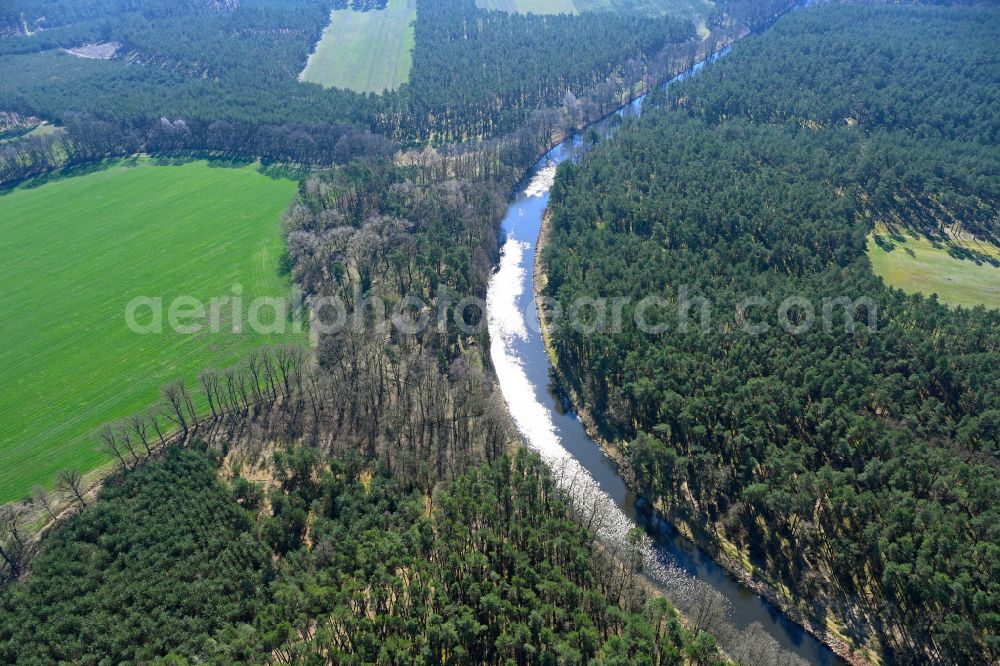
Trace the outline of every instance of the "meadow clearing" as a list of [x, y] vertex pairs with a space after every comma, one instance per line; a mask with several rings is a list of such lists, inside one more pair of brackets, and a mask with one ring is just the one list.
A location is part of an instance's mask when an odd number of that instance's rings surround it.
[[[873, 269], [888, 284], [910, 293], [918, 292], [928, 295], [936, 293], [941, 301], [948, 304], [972, 307], [982, 304], [992, 308], [1000, 308], [1000, 266], [990, 263], [1000, 261], [1000, 249], [987, 243], [954, 239], [949, 243], [935, 242], [897, 227], [890, 229], [880, 223], [868, 239], [868, 253]], [[957, 250], [979, 254], [979, 261], [954, 256]]]
[[[290, 279], [279, 272], [283, 246], [280, 218], [296, 192], [296, 181], [264, 175], [253, 165], [231, 168], [200, 161], [161, 166], [149, 158], [134, 158], [82, 175], [68, 176], [33, 187], [21, 187], [0, 196], [0, 311], [4, 316], [0, 340], [0, 504], [22, 497], [36, 484], [50, 486], [58, 470], [66, 467], [90, 472], [108, 460], [92, 435], [101, 424], [147, 408], [157, 400], [161, 385], [182, 376], [193, 386], [200, 369], [234, 364], [250, 346], [304, 339], [305, 335], [261, 335], [247, 329], [235, 335], [230, 326], [221, 326], [221, 333], [173, 334], [165, 313], [163, 334], [137, 334], [126, 325], [126, 305], [135, 297], [162, 298], [165, 306], [181, 294], [203, 300], [230, 295], [234, 284], [242, 285], [244, 304], [259, 296], [287, 297], [291, 292]], [[149, 309], [140, 309], [137, 317], [143, 324], [153, 320]]]
[[412, 62], [412, 50], [414, 46], [414, 22], [416, 18], [416, 0], [390, 0], [384, 10], [356, 11], [352, 9], [333, 10], [329, 23], [299, 79], [329, 87], [343, 88], [361, 92], [381, 93], [385, 90], [395, 90], [408, 80]]

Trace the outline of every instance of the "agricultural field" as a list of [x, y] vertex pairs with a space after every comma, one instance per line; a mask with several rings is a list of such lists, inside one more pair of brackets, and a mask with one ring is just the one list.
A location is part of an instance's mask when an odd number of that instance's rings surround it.
[[333, 10], [329, 23], [301, 75], [300, 80], [319, 84], [329, 88], [343, 88], [365, 93], [380, 93], [386, 90], [394, 90], [408, 81], [411, 68], [414, 43], [414, 23], [416, 19], [416, 0], [389, 0], [387, 8], [380, 10], [356, 11], [352, 9]]
[[884, 279], [886, 283], [910, 293], [918, 292], [928, 295], [936, 293], [941, 301], [951, 305], [973, 307], [980, 304], [993, 308], [1000, 308], [1000, 248], [986, 243], [952, 238], [950, 242], [934, 242], [924, 236], [917, 236], [905, 230], [878, 225], [868, 240], [868, 253], [874, 271]]
[[668, 15], [704, 23], [705, 18], [713, 6], [712, 0], [477, 0], [477, 6], [483, 9], [492, 9], [515, 13], [553, 14], [601, 11], [636, 12], [653, 15]]
[[[101, 424], [147, 408], [157, 400], [161, 385], [181, 376], [193, 384], [200, 369], [235, 364], [250, 346], [305, 339], [288, 326], [286, 335], [254, 333], [246, 326], [234, 335], [232, 308], [221, 308], [219, 334], [206, 330], [193, 334], [172, 333], [167, 308], [177, 296], [191, 296], [207, 304], [211, 298], [233, 295], [233, 285], [242, 285], [243, 313], [255, 296], [289, 297], [291, 280], [279, 270], [284, 247], [280, 218], [296, 192], [296, 181], [262, 174], [256, 166], [223, 167], [200, 160], [165, 166], [139, 157], [80, 175], [68, 176], [33, 187], [23, 186], [0, 196], [0, 311], [5, 316], [0, 333], [0, 504], [22, 497], [36, 484], [50, 485], [59, 469], [94, 470], [107, 460], [92, 435]], [[126, 323], [126, 305], [136, 297], [163, 298], [163, 333], [136, 334]], [[136, 312], [138, 324], [153, 322], [152, 307]], [[267, 323], [273, 310], [264, 310], [259, 319]]]

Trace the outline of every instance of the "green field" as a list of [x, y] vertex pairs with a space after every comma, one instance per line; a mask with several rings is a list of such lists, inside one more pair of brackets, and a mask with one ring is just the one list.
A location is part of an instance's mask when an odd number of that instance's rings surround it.
[[[219, 333], [138, 335], [125, 324], [126, 304], [136, 296], [163, 297], [164, 309], [176, 296], [189, 295], [202, 300], [230, 295], [232, 285], [242, 284], [244, 304], [259, 295], [282, 297], [290, 295], [290, 280], [279, 273], [283, 244], [280, 217], [297, 190], [294, 180], [266, 176], [254, 166], [227, 168], [199, 161], [161, 167], [144, 157], [84, 175], [67, 177], [31, 188], [23, 187], [0, 196], [0, 306], [3, 317], [0, 340], [0, 504], [21, 497], [35, 484], [50, 485], [58, 470], [65, 467], [91, 471], [107, 460], [91, 436], [102, 423], [129, 415], [156, 402], [160, 385], [181, 375], [194, 382], [200, 368], [232, 365], [249, 346], [301, 337], [232, 332], [229, 325]], [[145, 310], [139, 313], [143, 323], [151, 318]]]
[[351, 9], [333, 10], [329, 24], [299, 79], [329, 87], [344, 88], [360, 92], [380, 93], [386, 90], [394, 90], [408, 80], [412, 62], [412, 50], [414, 46], [414, 23], [416, 19], [416, 0], [389, 0], [387, 8], [383, 10], [355, 11]]
[[633, 11], [653, 15], [668, 15], [680, 18], [689, 18], [694, 21], [704, 20], [715, 3], [710, 0], [476, 0], [477, 6], [483, 9], [504, 11], [514, 13], [554, 14], [599, 11]]
[[[988, 244], [954, 239], [947, 243], [939, 242], [898, 229], [890, 230], [880, 224], [869, 238], [868, 253], [874, 271], [890, 285], [911, 293], [936, 294], [942, 302], [952, 305], [974, 306], [980, 304], [993, 308], [1000, 308], [1000, 266], [992, 264], [990, 260], [1000, 262], [1000, 248]], [[955, 254], [978, 255], [977, 259], [959, 257]]]

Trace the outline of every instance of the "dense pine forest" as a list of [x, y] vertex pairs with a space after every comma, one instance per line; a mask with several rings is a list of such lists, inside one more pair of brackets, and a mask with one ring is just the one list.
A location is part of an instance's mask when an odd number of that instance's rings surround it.
[[[71, 113], [85, 113], [126, 128], [144, 130], [164, 119], [183, 122], [191, 131], [246, 139], [264, 126], [295, 126], [314, 138], [322, 132], [301, 127], [307, 124], [349, 123], [402, 140], [431, 138], [438, 140], [486, 136], [509, 130], [538, 106], [559, 103], [567, 90], [580, 97], [601, 85], [611, 86], [616, 97], [631, 83], [676, 60], [690, 59], [693, 27], [679, 20], [624, 14], [539, 17], [481, 11], [469, 0], [427, 0], [419, 3], [412, 80], [397, 93], [365, 95], [298, 82], [296, 78], [326, 24], [333, 2], [325, 0], [290, 3], [286, 0], [253, 0], [235, 3], [153, 1], [128, 3], [107, 0], [78, 7], [56, 2], [17, 6], [3, 14], [16, 26], [19, 15], [44, 17], [40, 31], [0, 39], [0, 63], [7, 75], [0, 84], [4, 110], [62, 121]], [[109, 60], [71, 57], [61, 50], [93, 42], [116, 43], [117, 54]], [[191, 146], [217, 148], [204, 138]], [[671, 44], [681, 47], [667, 55]]]
[[[717, 592], [684, 617], [645, 586], [639, 553], [648, 537], [634, 529], [625, 545], [597, 541], [588, 508], [561, 490], [550, 469], [521, 446], [492, 369], [482, 300], [499, 255], [498, 221], [523, 171], [555, 142], [795, 4], [790, 0], [720, 0], [702, 28], [660, 14], [657, 1], [621, 0], [612, 12], [543, 16], [483, 11], [471, 0], [418, 0], [411, 79], [394, 92], [364, 95], [296, 80], [335, 8], [375, 11], [385, 3], [320, 0], [11, 0], [0, 7], [0, 119], [16, 126], [0, 143], [0, 184], [5, 188], [68, 166], [95, 170], [107, 157], [148, 153], [307, 168], [283, 221], [286, 252], [280, 263], [311, 309], [314, 347], [262, 346], [231, 368], [206, 368], [194, 383], [170, 382], [150, 409], [101, 428], [93, 437], [110, 462], [103, 483], [70, 469], [23, 501], [0, 508], [0, 663], [518, 664], [793, 664], [757, 624], [741, 632], [727, 625]], [[998, 88], [993, 44], [1000, 43], [1000, 12], [990, 7], [869, 6], [838, 2], [792, 14], [690, 80], [649, 96], [642, 120], [626, 122], [581, 161], [558, 171], [544, 263], [548, 294], [567, 306], [577, 296], [663, 297], [670, 306], [654, 311], [666, 334], [637, 331], [627, 304], [622, 331], [582, 332], [555, 320], [552, 340], [562, 374], [607, 438], [621, 444], [640, 490], [722, 556], [743, 550], [767, 584], [786, 592], [800, 611], [891, 663], [978, 663], [1000, 661], [1000, 516], [997, 509], [1000, 444], [1000, 312], [946, 307], [933, 298], [894, 291], [873, 274], [865, 254], [872, 226], [886, 221], [943, 243], [955, 232], [998, 243]], [[777, 305], [789, 295], [833, 304], [833, 323], [790, 335], [779, 327]], [[96, 44], [98, 57], [75, 57], [66, 50]], [[20, 137], [39, 119], [59, 129]], [[801, 301], [786, 314], [797, 325], [807, 317]], [[731, 317], [748, 295], [767, 300]], [[343, 314], [348, 326], [324, 327]]]
[[533, 109], [561, 105], [566, 94], [580, 96], [598, 89], [602, 95], [606, 113], [619, 106], [624, 81], [642, 81], [650, 69], [659, 68], [662, 79], [669, 65], [676, 66], [690, 60], [693, 54], [689, 47], [670, 51], [669, 46], [687, 45], [694, 37], [693, 27], [683, 21], [602, 13], [588, 13], [577, 16], [559, 15], [544, 18], [481, 11], [471, 1], [451, 3], [429, 2], [419, 6], [413, 71], [407, 99], [417, 134], [459, 140], [507, 132]]
[[[942, 239], [958, 225], [988, 243], [997, 237], [998, 99], [994, 45], [1000, 42], [1000, 13], [994, 8], [866, 7], [848, 2], [791, 14], [762, 36], [746, 40], [706, 72], [650, 100], [654, 108], [576, 166], [561, 168], [554, 191], [550, 238], [543, 257], [548, 293], [567, 306], [577, 296], [629, 297], [621, 331], [582, 332], [563, 320], [554, 321], [554, 345], [560, 368], [608, 438], [622, 442], [643, 491], [661, 500], [676, 520], [702, 528], [707, 541], [728, 541], [749, 553], [766, 578], [791, 591], [815, 618], [832, 615], [858, 644], [871, 640], [890, 663], [991, 663], [1000, 658], [1000, 568], [1000, 478], [1000, 313], [982, 308], [949, 310], [933, 297], [903, 294], [874, 277], [866, 256], [866, 237], [876, 221], [891, 220]], [[634, 305], [651, 294], [666, 300], [645, 316], [666, 329], [645, 334], [633, 323]], [[800, 297], [785, 314], [786, 328], [779, 327], [778, 305], [787, 297]], [[828, 327], [820, 321], [826, 299], [837, 305]], [[868, 306], [850, 309], [856, 298], [871, 298], [878, 321]]]
[[0, 598], [0, 659], [9, 664], [89, 663], [400, 664], [586, 664], [597, 658], [608, 664], [720, 664], [712, 637], [687, 631], [667, 601], [649, 598], [637, 581], [637, 571], [621, 567], [595, 547], [538, 459], [524, 453], [469, 470], [432, 500], [355, 456], [325, 461], [315, 449], [299, 448], [276, 454], [267, 488], [236, 475], [228, 482], [218, 480], [221, 456], [196, 442], [188, 449], [173, 448], [161, 458], [108, 483], [97, 503], [70, 519], [39, 555], [32, 578]]

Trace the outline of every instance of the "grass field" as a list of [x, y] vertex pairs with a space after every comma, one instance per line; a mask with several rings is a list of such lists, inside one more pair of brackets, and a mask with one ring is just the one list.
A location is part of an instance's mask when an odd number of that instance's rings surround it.
[[300, 76], [300, 80], [320, 84], [326, 87], [346, 88], [359, 92], [381, 93], [385, 90], [394, 90], [408, 80], [412, 62], [412, 50], [414, 46], [414, 22], [416, 18], [416, 0], [389, 0], [387, 8], [383, 10], [356, 11], [349, 9], [333, 10], [329, 24]]
[[[993, 308], [1000, 308], [1000, 248], [987, 244], [954, 240], [950, 243], [935, 243], [924, 237], [918, 237], [904, 230], [886, 228], [880, 224], [869, 238], [868, 253], [874, 271], [890, 285], [911, 293], [918, 292], [928, 295], [936, 293], [940, 301], [953, 305], [974, 306], [980, 304]], [[973, 252], [981, 256], [978, 261], [954, 256], [956, 252]], [[990, 260], [999, 263], [994, 266]]]
[[[297, 190], [295, 181], [264, 176], [253, 166], [226, 168], [199, 161], [161, 167], [142, 157], [89, 174], [70, 177], [0, 195], [0, 310], [3, 314], [0, 347], [0, 504], [21, 497], [35, 484], [50, 485], [60, 468], [90, 471], [107, 461], [91, 435], [102, 423], [131, 414], [156, 402], [161, 385], [182, 375], [193, 383], [200, 369], [234, 364], [249, 346], [305, 337], [262, 335], [248, 331], [210, 334], [135, 334], [125, 323], [125, 306], [134, 296], [162, 297], [165, 308], [175, 296], [190, 295], [202, 300], [229, 295], [233, 284], [242, 284], [244, 304], [259, 295], [282, 297], [290, 293], [289, 279], [278, 272], [283, 246], [280, 217]], [[139, 314], [142, 321], [151, 319], [146, 310]]]

